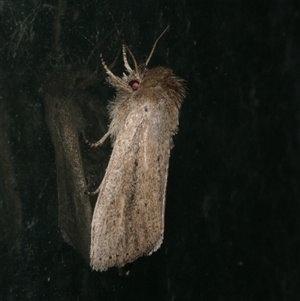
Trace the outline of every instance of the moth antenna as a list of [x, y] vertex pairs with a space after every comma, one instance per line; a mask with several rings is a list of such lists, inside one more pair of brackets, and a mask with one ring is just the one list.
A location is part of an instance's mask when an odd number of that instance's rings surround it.
[[126, 47], [123, 43], [122, 47], [123, 57], [124, 65], [127, 71], [130, 73], [133, 71], [130, 66], [127, 59], [126, 48]]
[[115, 66], [118, 60], [119, 56], [121, 52], [121, 48], [119, 48], [117, 55], [115, 58], [115, 59], [108, 67], [109, 70], [113, 69]]
[[146, 62], [146, 66], [147, 66], [151, 58], [156, 47], [157, 43], [160, 39], [165, 33], [165, 32], [169, 29], [170, 25], [168, 25], [158, 38], [156, 40], [154, 43], [154, 44], [150, 53]]

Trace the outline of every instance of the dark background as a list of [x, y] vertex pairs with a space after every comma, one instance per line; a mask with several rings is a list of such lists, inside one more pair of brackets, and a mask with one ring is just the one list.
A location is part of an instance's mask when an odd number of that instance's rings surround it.
[[[182, 1], [178, 0], [128, 1], [62, 1], [0, 1], [1, 25], [1, 161], [0, 300], [297, 300], [300, 296], [300, 205], [299, 165], [300, 111], [300, 10], [298, 1]], [[99, 65], [98, 57], [101, 52], [109, 64], [116, 58], [120, 45], [119, 39], [114, 33], [114, 26], [118, 29], [139, 62], [143, 62], [149, 53], [154, 41], [168, 24], [172, 27], [159, 42], [149, 66], [163, 65], [171, 68], [175, 74], [187, 80], [188, 94], [181, 111], [179, 130], [171, 156], [166, 200], [165, 237], [162, 247], [151, 256], [140, 259], [134, 264], [128, 277], [120, 277], [116, 268], [103, 273], [92, 271], [76, 250], [63, 241], [58, 222], [58, 205], [54, 148], [45, 119], [44, 93], [49, 77], [60, 68], [77, 66], [83, 64], [93, 73]], [[113, 90], [105, 83], [103, 70], [98, 68], [98, 83], [89, 90], [103, 107], [113, 95]], [[114, 73], [120, 75], [123, 69], [120, 57]], [[111, 149], [106, 146], [107, 159]]]

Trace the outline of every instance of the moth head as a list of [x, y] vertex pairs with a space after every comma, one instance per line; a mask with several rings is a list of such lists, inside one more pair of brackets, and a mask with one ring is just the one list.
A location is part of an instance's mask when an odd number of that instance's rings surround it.
[[137, 71], [133, 70], [128, 74], [130, 75], [123, 75], [123, 80], [127, 82], [130, 87], [131, 87], [132, 91], [136, 91], [138, 90], [146, 72], [147, 72], [147, 66], [144, 64], [140, 64], [142, 65], [137, 66]]
[[[133, 92], [134, 91], [138, 90], [141, 81], [143, 77], [143, 74], [146, 72], [148, 64], [153, 54], [157, 44], [159, 40], [169, 28], [169, 24], [156, 40], [146, 61], [146, 63], [138, 66], [138, 65], [135, 58], [133, 54], [129, 48], [124, 42], [122, 46], [124, 66], [127, 71], [130, 75], [123, 74], [123, 79], [127, 81]], [[134, 63], [134, 70], [131, 68], [128, 62], [127, 57], [127, 50], [130, 55]]]
[[139, 88], [139, 84], [140, 84], [137, 80], [133, 80], [129, 82], [129, 84], [133, 91], [135, 91]]
[[[103, 59], [102, 54], [100, 56], [101, 62], [105, 70], [108, 75], [108, 81], [118, 90], [126, 91], [131, 93], [138, 90], [144, 74], [147, 70], [147, 66], [153, 54], [158, 41], [164, 34], [169, 28], [169, 24], [158, 38], [157, 38], [147, 59], [146, 63], [138, 66], [135, 58], [133, 54], [127, 45], [124, 42], [122, 46], [123, 58], [124, 66], [128, 74], [123, 73], [123, 77], [121, 78], [113, 74], [107, 66]], [[133, 61], [134, 65], [134, 69], [131, 68], [128, 62], [127, 57], [127, 52], [129, 53]]]

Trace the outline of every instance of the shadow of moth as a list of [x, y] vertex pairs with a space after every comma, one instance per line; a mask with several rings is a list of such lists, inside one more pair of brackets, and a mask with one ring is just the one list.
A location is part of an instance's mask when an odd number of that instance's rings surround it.
[[[97, 142], [90, 146], [95, 147], [99, 146], [110, 136], [113, 142], [113, 149], [105, 175], [99, 187], [94, 193], [99, 193], [93, 215], [91, 231], [90, 263], [93, 269], [103, 271], [113, 266], [122, 267], [142, 256], [150, 255], [159, 248], [163, 240], [164, 226], [165, 198], [170, 150], [173, 144], [172, 137], [178, 131], [178, 120], [179, 110], [185, 96], [185, 89], [182, 80], [174, 75], [171, 69], [160, 66], [148, 70], [148, 64], [158, 41], [167, 30], [169, 25], [155, 42], [146, 63], [138, 66], [134, 57], [129, 48], [123, 43], [123, 61], [127, 73], [121, 78], [113, 74], [109, 69], [101, 56], [101, 62], [108, 76], [107, 80], [116, 90], [116, 97], [108, 106], [111, 122], [107, 133]], [[127, 51], [130, 55], [134, 63], [134, 69], [131, 68], [127, 60]]]

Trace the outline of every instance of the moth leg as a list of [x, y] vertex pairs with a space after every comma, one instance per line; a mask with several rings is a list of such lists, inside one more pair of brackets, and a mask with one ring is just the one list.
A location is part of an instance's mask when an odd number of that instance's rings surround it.
[[97, 194], [101, 191], [100, 190], [101, 183], [98, 188], [94, 191], [91, 192], [87, 191], [89, 192], [85, 192], [90, 196], [92, 196]]
[[126, 47], [123, 43], [122, 47], [123, 57], [124, 65], [127, 71], [130, 73], [133, 71], [129, 65], [127, 58], [126, 51]]
[[84, 139], [85, 141], [89, 146], [94, 148], [102, 145], [110, 134], [109, 130], [100, 140], [94, 143], [89, 142], [88, 140]]
[[[86, 194], [89, 196], [93, 196], [99, 193], [100, 192], [101, 182], [99, 186], [96, 190], [92, 191], [86, 191]], [[97, 144], [99, 142], [98, 140]]]

